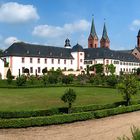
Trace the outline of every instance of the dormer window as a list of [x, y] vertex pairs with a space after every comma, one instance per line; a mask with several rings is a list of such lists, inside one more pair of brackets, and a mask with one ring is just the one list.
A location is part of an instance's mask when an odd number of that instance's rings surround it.
[[52, 52], [50, 52], [50, 56], [52, 56]]
[[61, 52], [60, 56], [62, 57], [63, 54]]
[[40, 55], [40, 51], [38, 51], [39, 56]]
[[29, 54], [29, 50], [27, 50], [27, 54]]

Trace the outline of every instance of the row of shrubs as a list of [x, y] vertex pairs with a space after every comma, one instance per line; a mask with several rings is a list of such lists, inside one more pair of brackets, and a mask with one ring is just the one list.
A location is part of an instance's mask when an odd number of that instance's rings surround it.
[[77, 121], [82, 121], [92, 119], [101, 118], [110, 116], [124, 113], [136, 111], [140, 110], [140, 105], [134, 105], [125, 107], [120, 107], [114, 108], [101, 110], [95, 111], [84, 112], [78, 113], [67, 114], [57, 115], [41, 117], [22, 118], [14, 119], [0, 119], [0, 128], [18, 128], [38, 126], [43, 126], [47, 125], [58, 124], [69, 123]]
[[30, 75], [28, 74], [24, 75], [20, 75], [16, 78], [15, 82], [14, 82], [12, 74], [10, 69], [8, 69], [6, 77], [7, 79], [8, 85], [15, 84], [16, 86], [35, 85], [43, 85], [45, 86], [49, 84], [67, 84], [81, 84], [83, 85], [89, 83], [95, 85], [105, 85], [114, 86], [118, 83], [119, 77], [114, 75], [110, 75], [106, 76], [103, 74], [95, 74], [97, 75], [91, 74], [86, 74], [82, 73], [77, 76], [73, 74], [65, 75], [64, 76], [63, 72], [59, 69], [55, 71], [53, 70], [47, 71], [47, 74], [43, 73], [45, 74], [41, 76], [37, 75]]
[[[54, 108], [46, 110], [42, 110], [26, 111], [11, 111], [13, 112], [6, 111], [8, 112], [4, 111], [0, 111], [0, 118], [6, 119], [15, 118], [27, 118], [32, 117], [45, 116], [49, 116], [61, 114], [67, 114], [68, 112], [68, 108], [64, 107], [60, 107], [62, 108]], [[84, 112], [93, 111], [105, 109], [114, 108], [119, 106], [120, 105], [125, 104], [125, 103], [123, 100], [122, 102], [118, 102], [110, 104], [100, 105], [92, 105], [84, 106], [74, 107], [71, 109], [71, 113], [75, 113]]]

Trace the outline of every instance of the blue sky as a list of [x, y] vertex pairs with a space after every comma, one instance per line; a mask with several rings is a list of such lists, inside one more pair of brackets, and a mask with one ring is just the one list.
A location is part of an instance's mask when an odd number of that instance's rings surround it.
[[101, 38], [103, 27], [105, 17], [108, 34], [111, 42], [111, 49], [131, 49], [135, 47], [136, 43], [136, 39], [137, 33], [140, 27], [140, 7], [139, 9], [140, 1], [138, 0], [103, 0], [12, 0], [1, 0], [0, 3], [0, 48], [6, 49], [14, 41], [20, 41], [39, 44], [52, 45], [63, 47], [64, 46], [64, 42], [67, 37], [70, 38], [72, 46], [76, 44], [77, 42], [83, 46], [83, 47], [87, 47], [87, 41], [90, 30], [91, 22], [92, 18], [92, 14], [94, 14], [94, 19], [97, 33], [99, 38]]

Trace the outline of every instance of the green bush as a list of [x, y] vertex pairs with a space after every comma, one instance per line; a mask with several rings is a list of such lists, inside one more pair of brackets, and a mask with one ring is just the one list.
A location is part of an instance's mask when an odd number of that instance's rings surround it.
[[42, 78], [42, 82], [44, 86], [46, 86], [48, 81], [48, 76], [46, 75], [44, 75], [40, 78]]
[[74, 78], [74, 76], [70, 74], [71, 75], [63, 75], [62, 78], [62, 83], [65, 84], [69, 84], [73, 82]]
[[114, 75], [108, 75], [110, 76], [106, 76], [106, 81], [107, 85], [115, 87], [118, 82], [117, 77]]
[[25, 85], [26, 81], [26, 76], [25, 75], [21, 75], [21, 76], [16, 78], [16, 82], [17, 86], [21, 86]]
[[31, 85], [34, 85], [37, 79], [36, 78], [34, 75], [31, 75], [28, 80]]

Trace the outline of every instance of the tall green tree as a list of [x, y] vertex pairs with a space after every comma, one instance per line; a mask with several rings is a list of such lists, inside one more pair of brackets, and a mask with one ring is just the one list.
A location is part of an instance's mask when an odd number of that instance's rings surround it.
[[71, 111], [72, 104], [76, 99], [76, 94], [74, 90], [70, 88], [66, 90], [64, 94], [61, 98], [61, 99], [64, 103], [68, 103], [68, 113], [72, 112]]
[[121, 80], [119, 84], [117, 85], [119, 93], [121, 93], [123, 96], [124, 100], [125, 100], [127, 105], [130, 105], [131, 100], [131, 96], [136, 94], [138, 90], [138, 83], [135, 76], [133, 75], [124, 75]]
[[103, 66], [103, 64], [94, 64], [96, 65], [92, 65], [90, 68], [90, 70], [93, 70], [91, 71], [95, 70], [96, 72], [96, 74], [102, 74], [104, 69]]

